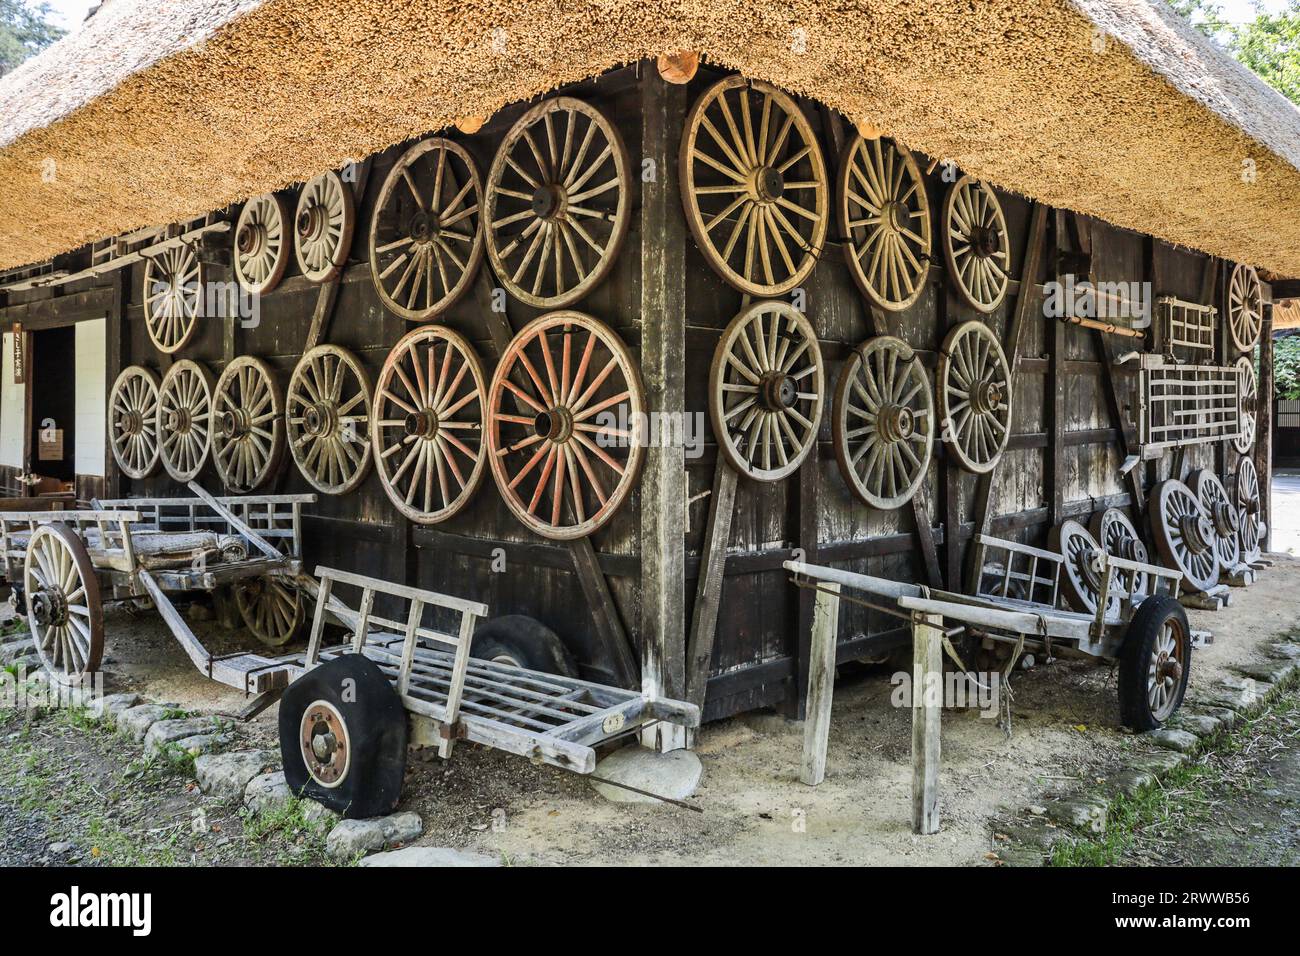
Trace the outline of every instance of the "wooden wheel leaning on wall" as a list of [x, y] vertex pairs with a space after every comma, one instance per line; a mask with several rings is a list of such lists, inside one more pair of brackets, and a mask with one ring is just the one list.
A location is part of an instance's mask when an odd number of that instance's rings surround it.
[[146, 327], [152, 342], [162, 353], [175, 354], [188, 343], [196, 330], [198, 318], [203, 310], [203, 267], [191, 245], [177, 245], [164, 250], [155, 257], [147, 259], [143, 278], [143, 308]]
[[1155, 485], [1148, 504], [1153, 539], [1166, 565], [1182, 572], [1186, 588], [1203, 593], [1218, 583], [1220, 564], [1213, 525], [1195, 492], [1178, 479], [1168, 479]]
[[299, 267], [305, 278], [314, 283], [323, 283], [336, 277], [346, 263], [350, 251], [355, 223], [355, 214], [352, 190], [336, 172], [331, 171], [312, 177], [302, 188], [296, 208], [294, 221], [295, 253]]
[[264, 194], [249, 199], [245, 203], [236, 224], [234, 236], [232, 264], [235, 275], [242, 289], [249, 294], [258, 295], [269, 292], [277, 286], [283, 276], [289, 260], [291, 245], [289, 208], [284, 199], [274, 194]]
[[291, 375], [286, 395], [285, 417], [287, 440], [291, 454], [301, 474], [313, 487], [325, 494], [344, 494], [357, 488], [367, 475], [371, 460], [371, 444], [368, 435], [372, 401], [369, 377], [358, 360], [351, 352], [334, 345], [319, 345], [304, 354]]
[[1261, 517], [1261, 498], [1259, 477], [1253, 461], [1244, 455], [1238, 459], [1233, 498], [1238, 514], [1242, 561], [1249, 564], [1259, 559], [1262, 552], [1261, 544], [1265, 529]]
[[1005, 298], [1010, 283], [1010, 247], [1009, 232], [1000, 203], [991, 187], [966, 174], [951, 186], [945, 198], [942, 216], [944, 254], [949, 271], [962, 299], [974, 308], [985, 313], [992, 313]]
[[1239, 264], [1233, 269], [1226, 292], [1225, 311], [1232, 340], [1238, 350], [1245, 352], [1253, 349], [1258, 340], [1262, 326], [1263, 309], [1262, 286], [1256, 270], [1252, 267]]
[[1254, 447], [1256, 434], [1256, 420], [1258, 397], [1258, 382], [1252, 355], [1242, 355], [1235, 364], [1238, 380], [1239, 392], [1242, 409], [1242, 431], [1232, 442], [1234, 449], [1242, 456], [1250, 455]]
[[159, 462], [159, 380], [155, 372], [140, 366], [131, 366], [121, 371], [110, 392], [108, 407], [110, 448], [122, 473], [133, 479], [143, 479], [155, 471]]
[[[1095, 614], [1099, 605], [1102, 582], [1100, 558], [1103, 548], [1096, 538], [1079, 522], [1068, 518], [1050, 531], [1048, 539], [1048, 549], [1059, 552], [1063, 558], [1063, 590], [1069, 604], [1079, 612]], [[1119, 595], [1112, 589], [1109, 593], [1107, 608], [1108, 613], [1118, 607]]]
[[[1150, 563], [1147, 550], [1136, 527], [1124, 512], [1116, 508], [1108, 508], [1093, 515], [1089, 523], [1089, 530], [1104, 550], [1111, 556], [1142, 563]], [[1146, 594], [1149, 584], [1146, 573], [1142, 571], [1133, 577], [1133, 593]], [[1125, 587], [1129, 577], [1117, 576], [1116, 581]]]
[[1239, 535], [1239, 515], [1226, 489], [1212, 470], [1201, 469], [1189, 476], [1189, 485], [1196, 494], [1213, 527], [1215, 544], [1222, 570], [1231, 570], [1241, 563], [1241, 547]]
[[994, 467], [1007, 447], [1011, 434], [1011, 375], [1006, 357], [994, 333], [981, 321], [974, 320], [958, 325], [949, 332], [941, 346], [937, 375], [938, 406], [942, 437], [963, 468], [976, 473], [986, 473]]
[[226, 368], [215, 386], [213, 403], [214, 425], [212, 440], [212, 457], [223, 484], [234, 493], [246, 493], [260, 486], [274, 474], [283, 452], [285, 428], [283, 398], [270, 366], [262, 360], [242, 355], [233, 360]]
[[164, 376], [160, 387], [157, 420], [161, 437], [160, 456], [168, 475], [177, 482], [187, 482], [197, 477], [207, 460], [211, 448], [213, 379], [205, 367], [191, 360], [183, 360], [173, 364]]

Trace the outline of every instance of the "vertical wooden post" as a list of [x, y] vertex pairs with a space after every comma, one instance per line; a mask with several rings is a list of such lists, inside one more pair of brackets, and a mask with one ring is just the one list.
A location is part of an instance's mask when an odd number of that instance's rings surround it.
[[939, 831], [938, 792], [938, 778], [940, 763], [940, 723], [942, 703], [942, 617], [938, 615], [913, 614], [912, 730], [913, 802], [912, 823], [913, 831], [918, 834], [930, 834]]
[[823, 583], [818, 586], [814, 603], [808, 676], [806, 714], [800, 779], [805, 784], [816, 787], [825, 777], [827, 747], [831, 716], [836, 660], [840, 585]]
[[708, 672], [716, 635], [722, 588], [725, 574], [725, 564], [739, 473], [719, 454], [710, 501], [708, 521], [703, 544], [690, 630], [686, 679], [687, 700], [703, 708], [707, 688]]
[[1256, 404], [1256, 435], [1254, 451], [1255, 464], [1260, 483], [1261, 513], [1260, 517], [1264, 524], [1264, 533], [1261, 540], [1261, 548], [1265, 551], [1271, 550], [1272, 516], [1272, 478], [1273, 418], [1275, 397], [1274, 352], [1272, 333], [1273, 318], [1271, 304], [1262, 323], [1259, 342], [1260, 364]]

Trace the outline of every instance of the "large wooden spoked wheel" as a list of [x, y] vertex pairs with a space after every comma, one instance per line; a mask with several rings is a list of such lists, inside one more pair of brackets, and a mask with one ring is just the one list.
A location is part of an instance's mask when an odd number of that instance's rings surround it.
[[815, 447], [825, 393], [823, 360], [815, 330], [803, 314], [782, 301], [757, 302], [737, 315], [725, 329], [712, 359], [709, 387], [710, 410], [715, 437], [728, 461], [741, 473], [761, 481], [778, 481], [795, 472]]
[[371, 218], [368, 243], [371, 276], [381, 300], [392, 312], [410, 321], [428, 321], [445, 312], [463, 295], [473, 281], [482, 260], [484, 239], [481, 226], [482, 188], [479, 173], [472, 157], [459, 143], [436, 136], [411, 146], [398, 160], [384, 182]]
[[[1147, 550], [1135, 526], [1123, 511], [1116, 508], [1107, 508], [1101, 512], [1095, 513], [1089, 523], [1089, 530], [1100, 545], [1111, 556], [1141, 563], [1150, 563]], [[1149, 586], [1148, 577], [1144, 571], [1133, 575], [1132, 594], [1137, 595], [1146, 594]], [[1127, 572], [1115, 576], [1111, 586], [1128, 587], [1130, 576]]]
[[1238, 461], [1234, 496], [1239, 518], [1239, 535], [1241, 546], [1241, 561], [1251, 563], [1259, 559], [1262, 552], [1261, 544], [1263, 532], [1261, 517], [1261, 500], [1258, 474], [1252, 459], [1242, 456]]
[[879, 139], [865, 140], [858, 134], [850, 144], [840, 170], [837, 186], [838, 211], [844, 237], [844, 251], [852, 274], [860, 289], [870, 300], [885, 310], [898, 311], [911, 306], [922, 293], [930, 265], [932, 239], [929, 204], [923, 176], [911, 153], [897, 144]]
[[578, 302], [603, 280], [614, 263], [628, 228], [631, 186], [629, 157], [617, 128], [596, 107], [571, 97], [557, 97], [533, 107], [516, 122], [501, 144], [488, 175], [486, 206], [488, 252], [498, 279], [515, 298], [536, 308], [560, 308]]
[[278, 465], [284, 444], [283, 399], [271, 368], [262, 360], [242, 355], [228, 365], [218, 381], [214, 391], [214, 427], [212, 441], [212, 454], [218, 472], [226, 487], [238, 493], [245, 493], [258, 487], [272, 475]]
[[938, 369], [938, 401], [942, 436], [962, 466], [973, 473], [984, 473], [992, 469], [1006, 448], [1011, 434], [1011, 389], [1010, 372], [1005, 355], [994, 333], [981, 321], [970, 321], [953, 328], [942, 343]]
[[1152, 492], [1148, 507], [1153, 539], [1166, 565], [1182, 572], [1186, 586], [1193, 591], [1205, 591], [1218, 583], [1220, 567], [1213, 525], [1195, 493], [1184, 483], [1175, 479], [1168, 479], [1158, 484]]
[[1253, 349], [1258, 339], [1262, 325], [1262, 287], [1256, 270], [1251, 266], [1237, 265], [1232, 272], [1227, 291], [1226, 312], [1232, 340], [1236, 347], [1243, 352]]
[[[1080, 523], [1068, 518], [1052, 530], [1049, 536], [1049, 548], [1059, 552], [1065, 560], [1062, 566], [1064, 573], [1063, 582], [1067, 601], [1078, 611], [1094, 615], [1098, 608], [1103, 581], [1100, 557], [1102, 553], [1102, 547], [1095, 537]], [[1107, 610], [1109, 614], [1118, 604], [1118, 595], [1112, 591], [1109, 596]]]
[[39, 657], [55, 681], [65, 685], [76, 685], [100, 668], [103, 652], [103, 616], [98, 579], [82, 541], [64, 524], [49, 524], [38, 527], [29, 539], [24, 562], [24, 590], [29, 626]]
[[109, 438], [114, 457], [121, 471], [130, 478], [141, 479], [153, 473], [159, 463], [159, 379], [153, 371], [139, 366], [130, 366], [122, 371], [113, 385], [109, 400]]
[[319, 345], [304, 354], [292, 373], [287, 391], [285, 416], [287, 439], [291, 454], [302, 475], [316, 489], [327, 494], [342, 494], [354, 490], [366, 477], [371, 461], [371, 445], [368, 434], [371, 410], [371, 391], [369, 378], [359, 361], [351, 352], [334, 345]]
[[144, 272], [143, 291], [143, 306], [145, 322], [151, 340], [162, 353], [173, 354], [188, 344], [196, 329], [198, 317], [203, 313], [203, 267], [191, 245], [180, 244], [166, 249], [155, 257], [147, 259]]
[[1222, 569], [1234, 569], [1241, 561], [1241, 546], [1239, 538], [1239, 515], [1224, 485], [1212, 471], [1201, 469], [1190, 475], [1189, 485], [1196, 494], [1214, 529], [1215, 545]]
[[346, 263], [351, 246], [355, 221], [355, 215], [352, 191], [336, 172], [330, 171], [311, 178], [302, 188], [296, 208], [294, 220], [295, 252], [299, 267], [305, 278], [314, 283], [323, 283], [335, 277]]
[[679, 156], [681, 191], [688, 226], [710, 266], [730, 285], [753, 297], [776, 297], [792, 291], [809, 276], [823, 248], [829, 221], [828, 178], [820, 146], [803, 112], [791, 97], [766, 83], [734, 75], [717, 82], [699, 97], [688, 114]]
[[927, 475], [933, 448], [935, 417], [929, 380], [921, 363], [911, 347], [901, 339], [883, 336], [871, 339], [856, 348], [841, 370], [835, 394], [833, 437], [836, 455], [843, 477], [858, 497], [870, 506], [886, 510], [899, 507], [911, 499]]
[[1010, 252], [1009, 233], [1000, 203], [991, 187], [967, 175], [952, 185], [945, 199], [942, 216], [944, 253], [950, 273], [962, 298], [975, 309], [987, 313], [994, 311], [1002, 302], [1009, 286]]
[[1248, 455], [1253, 450], [1256, 434], [1256, 420], [1258, 397], [1258, 383], [1252, 356], [1242, 355], [1235, 364], [1239, 386], [1239, 392], [1242, 409], [1241, 432], [1232, 442], [1234, 448], [1240, 455]]
[[645, 445], [645, 402], [635, 359], [617, 335], [601, 322], [580, 312], [563, 311], [541, 316], [516, 334], [498, 365], [489, 388], [488, 444], [494, 481], [511, 511], [528, 527], [547, 539], [570, 540], [587, 535], [609, 521], [633, 489]]
[[397, 343], [387, 357], [378, 379], [371, 415], [370, 432], [375, 462], [386, 494], [404, 516], [423, 525], [444, 521], [464, 508], [477, 489], [485, 470], [483, 435], [486, 400], [486, 378], [480, 361], [465, 338], [442, 326], [428, 326], [412, 330]]
[[253, 296], [268, 292], [277, 286], [283, 276], [289, 260], [291, 247], [288, 204], [280, 197], [273, 194], [264, 194], [249, 199], [244, 205], [236, 224], [233, 243], [233, 270], [241, 288]]
[[191, 360], [182, 360], [173, 364], [167, 371], [160, 386], [157, 416], [157, 428], [161, 437], [160, 456], [164, 467], [171, 478], [179, 482], [188, 482], [198, 476], [207, 460], [211, 445], [213, 378], [205, 367]]
[[245, 625], [258, 641], [270, 647], [279, 647], [290, 642], [301, 633], [305, 620], [305, 607], [300, 593], [296, 587], [276, 576], [264, 576], [234, 585], [236, 605]]

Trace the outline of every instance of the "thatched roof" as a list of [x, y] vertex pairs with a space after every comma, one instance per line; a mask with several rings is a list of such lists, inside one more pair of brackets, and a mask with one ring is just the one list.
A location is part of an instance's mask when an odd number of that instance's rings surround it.
[[[1013, 190], [1172, 241], [1292, 276], [1300, 271], [1300, 112], [1204, 40], [1157, 0], [799, 0], [774, 5], [753, 0], [418, 0], [115, 0], [73, 34], [0, 82], [0, 267], [31, 262], [131, 228], [179, 220], [301, 179], [403, 140], [622, 64], [677, 49], [701, 50], [707, 60], [812, 96], [852, 117], [864, 116], [908, 145]], [[53, 182], [42, 181], [48, 158], [56, 163]]]

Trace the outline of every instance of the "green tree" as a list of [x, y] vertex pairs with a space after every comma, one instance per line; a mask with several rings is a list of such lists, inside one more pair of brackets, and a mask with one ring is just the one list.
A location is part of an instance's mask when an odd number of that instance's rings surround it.
[[1228, 28], [1228, 23], [1222, 18], [1222, 8], [1209, 0], [1168, 0], [1169, 5], [1179, 14], [1190, 21], [1195, 28], [1213, 39], [1219, 39]]
[[1251, 22], [1232, 28], [1228, 49], [1241, 62], [1293, 102], [1300, 103], [1300, 0], [1289, 0], [1288, 5], [1276, 14], [1257, 10], [1256, 18]]
[[28, 58], [63, 36], [65, 31], [49, 22], [50, 8], [48, 3], [42, 2], [32, 7], [22, 0], [0, 0], [0, 76], [7, 74]]

